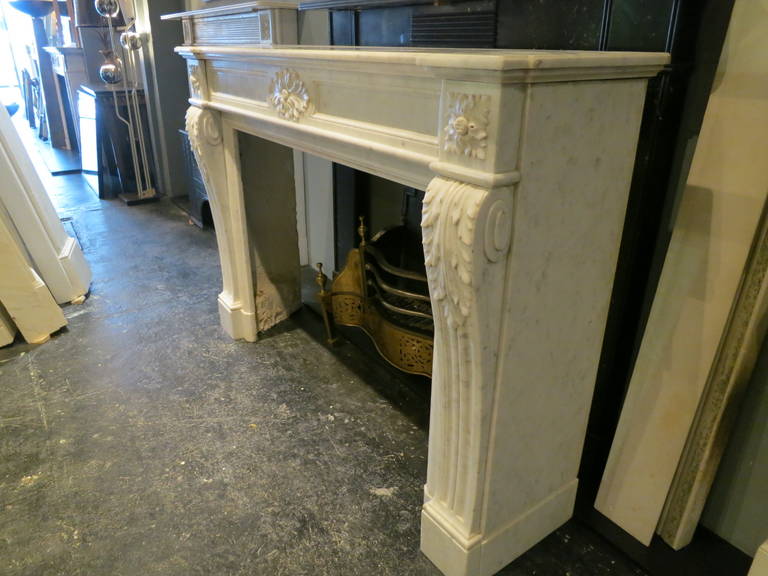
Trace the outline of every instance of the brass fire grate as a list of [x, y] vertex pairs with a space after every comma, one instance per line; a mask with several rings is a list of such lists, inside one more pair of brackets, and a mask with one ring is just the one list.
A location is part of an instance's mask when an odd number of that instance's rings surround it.
[[329, 343], [335, 342], [334, 325], [358, 327], [370, 337], [380, 354], [394, 366], [406, 372], [431, 377], [434, 327], [426, 275], [423, 270], [412, 270], [392, 264], [392, 260], [402, 260], [405, 231], [403, 226], [377, 233], [368, 244], [366, 240], [366, 228], [361, 217], [358, 232], [361, 240], [358, 247], [349, 252], [345, 266], [332, 282], [330, 291], [327, 290], [328, 279], [319, 263], [316, 280], [320, 288], [319, 296]]

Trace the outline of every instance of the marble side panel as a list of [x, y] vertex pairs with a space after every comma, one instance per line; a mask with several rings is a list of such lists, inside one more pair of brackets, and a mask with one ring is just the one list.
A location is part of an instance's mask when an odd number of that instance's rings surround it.
[[300, 289], [298, 239], [296, 223], [296, 199], [294, 191], [294, 166], [293, 151], [289, 148], [252, 136], [241, 134], [239, 140], [239, 152], [250, 161], [242, 164], [243, 192], [250, 251], [258, 331], [263, 331], [284, 320], [301, 306]]
[[515, 228], [504, 295], [505, 303], [504, 325], [500, 350], [502, 367], [495, 394], [495, 411], [487, 416], [494, 426], [487, 464], [490, 476], [485, 506], [485, 532], [492, 533], [576, 479], [608, 308], [640, 122], [646, 82], [638, 80], [531, 86], [528, 99], [526, 127], [520, 150], [521, 179], [515, 199]]

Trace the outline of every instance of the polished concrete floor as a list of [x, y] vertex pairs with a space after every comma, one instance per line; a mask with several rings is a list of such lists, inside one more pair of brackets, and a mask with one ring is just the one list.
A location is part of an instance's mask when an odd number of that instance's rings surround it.
[[[253, 344], [231, 341], [218, 327], [216, 301], [220, 278], [214, 234], [191, 226], [182, 211], [167, 202], [128, 208], [118, 201], [99, 201], [78, 174], [53, 178], [49, 188], [62, 218], [79, 239], [95, 276], [87, 302], [64, 309], [70, 326], [37, 348], [19, 342], [0, 353], [0, 575], [90, 575], [438, 576], [438, 572], [419, 551], [419, 511], [426, 471], [427, 384], [399, 377], [367, 352], [347, 344], [330, 351], [322, 342], [319, 319], [306, 310]], [[506, 576], [553, 576], [636, 575], [644, 573], [592, 532], [572, 521], [501, 572]]]

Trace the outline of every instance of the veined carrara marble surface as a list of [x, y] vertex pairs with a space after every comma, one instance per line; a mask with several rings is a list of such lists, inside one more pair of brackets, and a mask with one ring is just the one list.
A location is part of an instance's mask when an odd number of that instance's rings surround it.
[[643, 53], [357, 49], [191, 45], [177, 48], [178, 53], [204, 71], [204, 89], [191, 97], [186, 125], [210, 195], [221, 253], [224, 287], [219, 299], [222, 324], [232, 337], [256, 340], [258, 308], [270, 304], [255, 299], [250, 252], [269, 250], [269, 246], [249, 246], [236, 133], [247, 133], [427, 191], [422, 221], [425, 255], [436, 327], [428, 474], [422, 518], [421, 550], [448, 576], [491, 575], [567, 520], [572, 513], [579, 461], [609, 301], [647, 81], [667, 63], [668, 55]]

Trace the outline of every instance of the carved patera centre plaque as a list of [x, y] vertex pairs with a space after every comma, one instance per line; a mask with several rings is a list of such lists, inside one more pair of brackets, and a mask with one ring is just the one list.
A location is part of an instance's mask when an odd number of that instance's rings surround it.
[[270, 85], [268, 102], [282, 118], [292, 121], [297, 121], [306, 114], [312, 114], [313, 108], [305, 84], [294, 70], [282, 69], [276, 73]]

